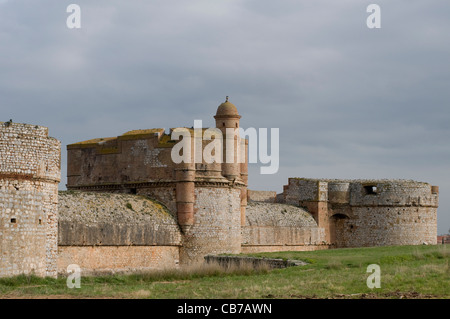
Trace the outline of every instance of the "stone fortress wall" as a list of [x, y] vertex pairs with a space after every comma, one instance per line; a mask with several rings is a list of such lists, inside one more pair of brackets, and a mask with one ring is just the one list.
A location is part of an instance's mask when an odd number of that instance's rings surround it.
[[8, 122], [0, 123], [0, 267], [0, 276], [34, 273], [41, 276], [56, 276], [57, 243], [58, 201], [58, 184], [60, 180], [60, 142], [54, 138], [48, 137], [48, 129], [41, 126]]
[[[304, 250], [385, 245], [436, 244], [438, 187], [425, 183], [401, 180], [339, 180], [290, 178], [282, 193], [248, 190], [247, 159], [242, 163], [195, 163], [191, 153], [191, 162], [176, 164], [172, 161], [171, 152], [176, 143], [163, 129], [135, 130], [114, 138], [100, 138], [68, 145], [68, 191], [58, 193], [57, 186], [60, 179], [60, 142], [48, 136], [48, 129], [40, 126], [7, 122], [0, 125], [0, 277], [24, 273], [55, 277], [59, 273], [65, 273], [68, 265], [78, 264], [84, 273], [144, 271], [154, 269], [173, 268], [202, 262], [205, 256], [212, 254]], [[218, 106], [215, 125], [227, 138], [243, 142], [248, 150], [248, 142], [237, 136], [226, 136], [226, 128], [238, 128], [240, 116], [235, 106], [227, 101]], [[209, 144], [203, 140], [197, 145], [205, 130], [192, 134], [189, 143], [204, 148]], [[177, 128], [170, 130], [186, 130], [195, 133], [193, 129]]]
[[[329, 248], [325, 241], [325, 236], [324, 229], [319, 228], [316, 222], [309, 212], [302, 208], [292, 205], [277, 203], [268, 203], [264, 201], [257, 201], [249, 200], [246, 212], [246, 223], [242, 228], [242, 242], [241, 253], [265, 252], [282, 251], [305, 251], [323, 249]], [[263, 200], [267, 197], [261, 196], [254, 197]], [[263, 192], [261, 195], [268, 194]]]
[[[240, 138], [239, 131], [229, 136], [227, 128], [238, 129], [240, 116], [235, 106], [227, 100], [218, 107], [215, 117], [216, 123], [216, 132], [220, 132], [224, 138], [222, 153], [222, 162], [208, 163], [204, 157], [200, 162], [196, 157], [196, 146], [203, 154], [210, 141], [203, 138], [208, 129], [172, 128], [169, 135], [162, 129], [133, 130], [116, 137], [99, 138], [68, 145], [68, 180], [67, 189], [76, 191], [123, 193], [142, 195], [158, 200], [168, 208], [174, 215], [183, 235], [180, 250], [180, 264], [189, 264], [203, 262], [204, 255], [210, 253], [239, 253], [241, 242], [241, 226], [245, 221], [245, 211], [247, 199], [247, 158], [242, 164], [235, 159], [231, 164], [225, 160], [227, 151], [227, 139], [234, 140], [232, 152], [236, 155], [239, 145], [246, 145], [246, 140]], [[189, 161], [177, 163], [172, 160], [172, 152], [179, 140], [172, 140], [172, 133], [180, 133], [191, 147], [191, 152], [187, 156]]]
[[319, 227], [324, 228], [327, 234], [327, 241], [338, 247], [353, 247], [389, 245], [435, 244], [437, 233], [437, 212], [439, 188], [426, 183], [407, 180], [338, 180], [290, 178], [288, 184], [284, 188], [282, 200], [287, 203], [307, 208], [314, 217], [318, 223]]
[[68, 265], [76, 264], [81, 267], [84, 274], [91, 273], [143, 271], [155, 269], [174, 268], [179, 267], [179, 248], [182, 243], [182, 235], [175, 216], [162, 204], [145, 196], [122, 194], [96, 193], [66, 191], [59, 194], [59, 217], [58, 260], [57, 265], [59, 273], [65, 273]]

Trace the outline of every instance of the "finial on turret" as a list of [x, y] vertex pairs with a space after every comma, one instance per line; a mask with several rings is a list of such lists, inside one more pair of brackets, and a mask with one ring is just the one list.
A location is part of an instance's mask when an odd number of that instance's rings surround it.
[[229, 96], [226, 96], [226, 102], [228, 102]]

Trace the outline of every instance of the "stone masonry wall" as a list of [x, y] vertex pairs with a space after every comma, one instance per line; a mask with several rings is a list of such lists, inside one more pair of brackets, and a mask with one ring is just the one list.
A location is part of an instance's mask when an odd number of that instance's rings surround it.
[[329, 231], [332, 244], [338, 247], [353, 247], [387, 245], [401, 245], [434, 244], [437, 233], [438, 188], [427, 183], [405, 180], [335, 180], [290, 178], [289, 183], [285, 188], [283, 196], [286, 201], [300, 206], [325, 200], [328, 204], [328, 210], [322, 218], [329, 219]]
[[316, 222], [308, 212], [301, 208], [292, 205], [257, 202], [249, 202], [246, 211], [246, 224], [242, 229], [243, 236], [242, 249], [247, 252], [266, 251], [299, 250], [309, 250], [310, 246], [318, 246], [323, 245], [324, 239], [324, 229], [318, 227]]
[[313, 179], [289, 178], [288, 184], [284, 192], [284, 202], [288, 204], [298, 205], [300, 201], [328, 201], [328, 195], [327, 182], [325, 181]]
[[353, 207], [352, 211], [353, 217], [349, 219], [343, 219], [339, 221], [341, 223], [338, 227], [341, 234], [340, 240], [337, 244], [338, 247], [357, 247], [374, 246], [397, 245], [411, 245], [432, 244], [436, 244], [437, 231], [436, 208], [428, 207], [408, 207]]
[[194, 216], [194, 225], [183, 228], [183, 244], [180, 250], [180, 264], [202, 263], [205, 255], [211, 254], [232, 253], [240, 253], [241, 241], [240, 196], [241, 192], [239, 188], [205, 187], [195, 187], [195, 193]]
[[60, 192], [59, 209], [60, 213], [59, 226], [59, 246], [150, 246], [154, 245], [171, 246], [179, 246], [181, 241], [181, 233], [174, 217], [165, 207], [160, 204], [142, 196], [125, 194], [91, 193], [68, 191], [70, 192]]
[[247, 196], [249, 201], [263, 202], [274, 203], [276, 202], [276, 197], [277, 195], [275, 191], [260, 191], [248, 190], [247, 192]]
[[180, 230], [172, 213], [159, 203], [139, 195], [100, 193], [92, 193], [70, 191], [60, 192], [59, 209], [60, 213], [59, 228], [58, 273], [65, 273], [68, 265], [73, 264], [79, 265], [83, 273], [93, 273], [127, 271], [143, 271], [153, 269], [174, 268], [178, 267], [179, 257], [179, 247], [181, 243], [181, 235]]
[[175, 246], [58, 246], [58, 273], [63, 274], [67, 274], [67, 267], [71, 264], [77, 264], [81, 266], [81, 275], [91, 275], [107, 273], [128, 272], [141, 272], [151, 270], [176, 269], [179, 265], [179, 247]]
[[57, 205], [58, 199], [57, 188], [60, 178], [60, 142], [48, 136], [48, 129], [40, 126], [7, 122], [0, 124], [0, 245], [1, 249], [0, 258], [0, 277], [13, 275], [33, 273], [39, 276], [56, 276], [57, 240]]
[[175, 218], [176, 216], [175, 212], [177, 211], [176, 202], [176, 192], [175, 183], [172, 184], [172, 186], [166, 187], [144, 187], [137, 190], [137, 195], [144, 195], [157, 200], [165, 205], [173, 214]]

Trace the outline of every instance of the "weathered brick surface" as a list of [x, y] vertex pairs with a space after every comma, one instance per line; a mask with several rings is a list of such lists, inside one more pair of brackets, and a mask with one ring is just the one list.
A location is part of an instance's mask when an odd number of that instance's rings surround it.
[[0, 248], [0, 276], [7, 276], [25, 273], [34, 273], [40, 276], [56, 276], [57, 240], [57, 220], [58, 216], [57, 207], [58, 198], [57, 191], [57, 185], [60, 179], [60, 142], [48, 136], [48, 129], [40, 126], [6, 122], [8, 123], [0, 123]]
[[151, 270], [172, 269], [178, 268], [179, 256], [179, 247], [175, 246], [59, 246], [58, 251], [58, 273], [63, 274], [67, 274], [67, 267], [72, 264], [80, 265], [81, 269], [81, 276], [86, 275], [106, 273], [127, 272], [139, 272]]

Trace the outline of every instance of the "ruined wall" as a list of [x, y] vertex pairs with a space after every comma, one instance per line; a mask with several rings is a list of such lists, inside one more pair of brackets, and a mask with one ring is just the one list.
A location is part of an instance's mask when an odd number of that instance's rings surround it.
[[41, 126], [6, 122], [0, 124], [0, 259], [0, 276], [7, 276], [33, 273], [39, 276], [56, 276], [57, 240], [57, 220], [58, 216], [57, 205], [58, 199], [57, 188], [60, 178], [60, 142], [48, 136], [48, 129]]
[[195, 187], [194, 221], [194, 225], [183, 228], [183, 243], [180, 249], [180, 264], [189, 264], [203, 262], [203, 257], [209, 254], [234, 253], [240, 253], [241, 241], [241, 223], [240, 196], [241, 192], [239, 188], [221, 187], [211, 187], [199, 186]]
[[324, 244], [324, 229], [318, 227], [316, 222], [308, 212], [298, 207], [285, 204], [278, 204], [259, 202], [249, 202], [246, 211], [246, 224], [242, 229], [243, 236], [242, 245], [242, 252], [260, 252], [267, 251], [300, 250], [313, 250], [317, 249]]
[[59, 226], [59, 242], [58, 271], [63, 273], [69, 264], [78, 264], [84, 272], [126, 271], [171, 268], [178, 267], [179, 255], [179, 247], [181, 243], [181, 234], [175, 218], [171, 212], [164, 206], [143, 196], [121, 194], [70, 192], [60, 192], [59, 209], [60, 213]]

